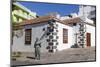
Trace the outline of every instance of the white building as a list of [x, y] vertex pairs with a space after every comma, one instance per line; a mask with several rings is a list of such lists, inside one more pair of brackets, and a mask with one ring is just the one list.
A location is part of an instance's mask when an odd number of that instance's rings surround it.
[[21, 24], [23, 27], [22, 32], [20, 29], [19, 31], [21, 32], [15, 31], [15, 35], [13, 39], [12, 52], [19, 52], [17, 51], [24, 52], [34, 52], [34, 43], [37, 37], [40, 39], [41, 43], [41, 52], [54, 52], [63, 50], [68, 48], [75, 47], [76, 43], [79, 48], [84, 47], [88, 47], [95, 46], [95, 25], [87, 22], [83, 22], [83, 20], [81, 18], [77, 17], [69, 19], [61, 20], [56, 17], [57, 16], [48, 15], [50, 16], [45, 16], [34, 19], [29, 20], [25, 21]]
[[58, 19], [62, 20], [69, 19], [73, 18], [78, 17], [77, 13], [71, 13], [71, 14], [63, 16], [59, 16], [61, 17]]
[[79, 8], [79, 14], [78, 12], [79, 16], [83, 16], [88, 18], [89, 19], [94, 20], [92, 21], [96, 22], [96, 7], [94, 6], [85, 5], [81, 5]]

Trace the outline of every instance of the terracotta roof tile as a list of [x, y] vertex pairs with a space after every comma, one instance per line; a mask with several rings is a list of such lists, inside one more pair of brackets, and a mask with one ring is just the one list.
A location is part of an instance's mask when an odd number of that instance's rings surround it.
[[[36, 24], [43, 23], [49, 20], [54, 19], [58, 22], [63, 24], [68, 25], [74, 23], [80, 23], [81, 21], [82, 20], [78, 17], [73, 18], [69, 19], [61, 20], [55, 17], [57, 16], [53, 15], [48, 15], [46, 16], [41, 16], [41, 17], [29, 20], [26, 20], [20, 23], [22, 24], [19, 25], [23, 25]], [[85, 23], [90, 25], [92, 24], [89, 23]], [[92, 26], [94, 26], [93, 23]]]
[[19, 25], [24, 25], [31, 24], [35, 24], [42, 23], [55, 18], [55, 16], [47, 15], [49, 16], [44, 16], [37, 18], [29, 20], [26, 20], [20, 23], [22, 24]]
[[68, 19], [62, 21], [62, 23], [66, 24], [66, 25], [74, 23], [78, 23], [82, 20], [78, 17], [74, 18]]

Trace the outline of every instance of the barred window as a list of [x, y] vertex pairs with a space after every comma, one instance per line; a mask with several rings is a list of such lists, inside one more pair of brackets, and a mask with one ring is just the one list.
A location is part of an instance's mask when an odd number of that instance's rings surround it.
[[31, 29], [26, 29], [25, 32], [25, 43], [26, 45], [30, 45], [31, 43]]
[[68, 43], [68, 29], [63, 29], [63, 43]]

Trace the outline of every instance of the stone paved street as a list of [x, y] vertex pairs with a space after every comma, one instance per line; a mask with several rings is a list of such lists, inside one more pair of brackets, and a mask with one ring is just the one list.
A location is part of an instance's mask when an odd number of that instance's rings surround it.
[[36, 60], [33, 58], [27, 58], [27, 56], [30, 57], [34, 57], [34, 54], [32, 53], [23, 53], [22, 57], [18, 58], [17, 59], [16, 61], [12, 61], [12, 65], [20, 65], [35, 64], [40, 64], [53, 63], [68, 62], [72, 62], [87, 61], [95, 61], [95, 47], [90, 47], [92, 48], [71, 48], [61, 51], [50, 54], [51, 53], [42, 53], [41, 55], [41, 59], [40, 60]]

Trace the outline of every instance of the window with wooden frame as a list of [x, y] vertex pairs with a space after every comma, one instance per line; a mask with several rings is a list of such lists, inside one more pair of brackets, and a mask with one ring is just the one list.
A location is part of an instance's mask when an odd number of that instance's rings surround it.
[[63, 43], [68, 43], [68, 29], [63, 28]]
[[32, 30], [31, 32], [32, 29], [25, 29], [25, 43], [26, 45], [30, 45], [31, 43], [31, 34]]

